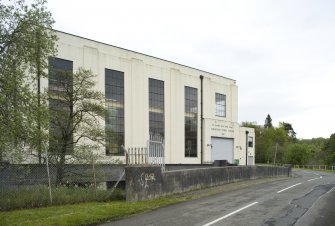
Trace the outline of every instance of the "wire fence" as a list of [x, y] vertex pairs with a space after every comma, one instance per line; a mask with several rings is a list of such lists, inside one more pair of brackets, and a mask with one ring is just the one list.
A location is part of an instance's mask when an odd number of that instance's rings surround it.
[[[0, 211], [6, 210], [38, 207], [54, 205], [72, 204], [81, 202], [121, 200], [126, 198], [125, 183], [125, 165], [121, 164], [98, 164], [93, 160], [86, 159], [86, 164], [73, 164], [58, 160], [56, 161], [46, 154], [43, 157], [46, 163], [41, 164], [12, 164], [0, 163]], [[165, 170], [164, 139], [158, 135], [151, 135], [147, 147], [135, 148], [123, 148], [126, 158], [126, 165], [160, 165], [163, 171]], [[150, 181], [150, 177], [144, 176], [141, 181]], [[52, 160], [50, 164], [49, 159]]]
[[97, 201], [108, 201], [125, 199], [124, 180], [124, 165], [118, 165], [96, 164], [67, 164], [62, 166], [55, 164], [0, 164], [0, 210], [5, 210], [37, 207], [55, 205], [70, 204], [82, 202]]

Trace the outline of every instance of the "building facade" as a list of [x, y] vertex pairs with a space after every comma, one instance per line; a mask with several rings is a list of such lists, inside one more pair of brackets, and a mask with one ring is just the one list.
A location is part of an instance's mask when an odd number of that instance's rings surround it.
[[[50, 62], [54, 68], [62, 70], [75, 71], [80, 67], [91, 70], [96, 76], [96, 88], [105, 94], [107, 114], [105, 120], [106, 140], [106, 147], [96, 151], [104, 156], [104, 160], [118, 159], [124, 161], [125, 157], [121, 150], [120, 145], [127, 147], [142, 147], [146, 146], [151, 134], [158, 134], [164, 138], [165, 152], [165, 164], [202, 164], [211, 163], [215, 160], [227, 160], [231, 163], [237, 162], [241, 165], [254, 164], [255, 154], [255, 134], [252, 128], [240, 127], [238, 123], [238, 89], [235, 80], [147, 55], [109, 45], [84, 38], [61, 32], [57, 32], [58, 38], [58, 55]], [[52, 86], [52, 76], [49, 76], [49, 81], [44, 81], [44, 87]]]

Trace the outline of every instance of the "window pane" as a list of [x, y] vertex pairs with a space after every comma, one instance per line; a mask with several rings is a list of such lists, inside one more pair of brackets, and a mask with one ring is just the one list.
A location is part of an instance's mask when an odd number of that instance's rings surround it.
[[223, 94], [216, 93], [215, 96], [215, 115], [221, 117], [226, 117], [226, 96]]
[[161, 137], [164, 138], [164, 124], [165, 120], [164, 113], [164, 81], [149, 78], [149, 133], [152, 134], [160, 134]]
[[106, 137], [106, 155], [122, 155], [121, 145], [124, 145], [124, 73], [122, 72], [109, 69], [105, 69], [105, 88], [106, 108], [107, 112], [106, 113], [105, 129]]
[[249, 135], [248, 140], [248, 147], [253, 147], [253, 137], [250, 137]]
[[50, 95], [49, 102], [50, 119], [49, 140], [49, 144], [50, 152], [60, 152], [59, 147], [61, 147], [64, 139], [66, 137], [70, 137], [67, 142], [67, 154], [73, 153], [73, 134], [66, 135], [71, 131], [67, 127], [68, 122], [72, 127], [72, 122], [69, 122], [69, 116], [72, 106], [69, 102], [65, 101], [64, 98], [67, 95], [71, 95], [71, 93], [66, 93], [65, 90], [72, 90], [72, 83], [73, 63], [74, 62], [58, 58], [49, 58], [49, 64], [48, 91]]
[[185, 157], [197, 157], [197, 139], [198, 107], [197, 89], [195, 88], [189, 87], [185, 87]]

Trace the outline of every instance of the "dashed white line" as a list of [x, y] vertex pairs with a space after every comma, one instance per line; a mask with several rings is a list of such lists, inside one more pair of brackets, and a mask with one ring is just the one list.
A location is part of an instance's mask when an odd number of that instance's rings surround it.
[[279, 191], [276, 193], [280, 193], [284, 191], [299, 185], [303, 183], [298, 183], [296, 184], [295, 184], [286, 188]]
[[312, 181], [317, 179], [321, 179], [319, 178], [314, 178], [307, 181]]
[[232, 212], [226, 215], [215, 220], [204, 225], [202, 226], [207, 226], [217, 223], [217, 222], [229, 217], [230, 216], [231, 216], [241, 211], [254, 205], [258, 203], [259, 202], [256, 202], [252, 203], [239, 209]]

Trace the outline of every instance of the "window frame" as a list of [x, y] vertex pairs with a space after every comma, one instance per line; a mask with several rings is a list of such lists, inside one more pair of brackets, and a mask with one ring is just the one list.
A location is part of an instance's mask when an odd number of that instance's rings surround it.
[[124, 104], [125, 100], [124, 83], [124, 72], [107, 68], [105, 68], [105, 104], [106, 108], [105, 123], [106, 142], [105, 149], [105, 154], [108, 156], [123, 156], [124, 154], [121, 145], [124, 145], [125, 141], [125, 108]]
[[[59, 118], [62, 114], [64, 118], [68, 118], [67, 114], [72, 111], [72, 106], [62, 100], [62, 94], [66, 88], [72, 89], [73, 81], [73, 61], [55, 57], [49, 57], [48, 61], [49, 75], [48, 79], [49, 105], [48, 105], [50, 113], [49, 130], [49, 146], [50, 152], [58, 152], [57, 147], [60, 145], [57, 143], [59, 139], [63, 139], [61, 134], [63, 133], [63, 129], [67, 124], [62, 125], [58, 118], [52, 116], [52, 111], [57, 112]], [[73, 137], [73, 132], [71, 135], [70, 142], [67, 147], [65, 155], [69, 155], [74, 153]]]
[[185, 86], [184, 89], [184, 144], [184, 156], [187, 158], [197, 158], [198, 156], [198, 100], [198, 89], [193, 87]]
[[254, 138], [252, 136], [248, 136], [248, 147], [253, 148], [254, 146]]
[[219, 93], [215, 93], [215, 116], [220, 117], [226, 117], [226, 99], [227, 99], [225, 94]]
[[159, 80], [154, 78], [148, 78], [148, 87], [149, 109], [149, 134], [151, 135], [155, 135], [160, 134], [160, 135], [164, 140], [165, 134], [165, 83], [163, 80]]

